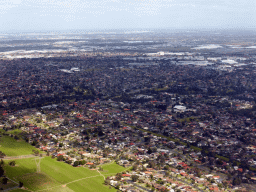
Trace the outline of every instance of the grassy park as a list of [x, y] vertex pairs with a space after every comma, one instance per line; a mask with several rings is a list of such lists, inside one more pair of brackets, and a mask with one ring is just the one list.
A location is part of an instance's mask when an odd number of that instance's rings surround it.
[[[7, 160], [4, 167], [7, 176], [17, 182], [21, 181], [24, 183], [24, 187], [27, 188], [27, 191], [50, 191], [61, 192], [84, 191], [92, 192], [99, 191], [117, 191], [113, 188], [109, 189], [109, 186], [104, 186], [104, 177], [113, 175], [126, 169], [114, 163], [103, 166], [102, 167], [104, 171], [100, 174], [97, 170], [91, 170], [85, 167], [73, 167], [63, 162], [55, 161], [57, 160], [50, 157], [42, 157], [40, 165], [41, 172], [39, 173], [37, 172], [37, 168], [35, 160], [38, 161], [38, 157], [34, 158], [21, 159], [15, 160], [16, 164], [14, 168], [9, 165]], [[20, 191], [18, 190], [12, 190], [15, 191]]]
[[119, 172], [123, 172], [123, 171], [128, 169], [121, 166], [119, 166], [115, 163], [110, 163], [112, 164], [109, 164], [101, 166], [103, 169], [103, 170], [102, 174], [108, 176], [110, 174], [114, 175], [115, 174]]
[[[91, 170], [85, 167], [74, 167], [63, 162], [58, 161], [48, 156], [41, 158], [40, 163], [40, 172], [38, 172], [38, 168], [35, 164], [39, 162], [39, 156], [34, 157], [28, 158], [15, 159], [15, 163], [16, 163], [14, 167], [9, 165], [8, 162], [14, 160], [4, 160], [4, 169], [7, 177], [18, 183], [18, 182], [22, 182], [26, 190], [22, 189], [16, 189], [12, 190], [13, 192], [24, 191], [48, 191], [61, 192], [86, 191], [90, 192], [101, 191], [117, 191], [113, 188], [104, 185], [104, 178], [108, 176], [114, 175], [127, 169], [118, 165], [115, 162], [101, 166], [103, 169], [100, 174], [97, 170]], [[0, 150], [8, 156], [30, 155], [36, 148], [22, 140], [15, 140], [14, 138], [7, 136], [2, 136], [0, 139]]]
[[28, 155], [32, 154], [32, 150], [35, 150], [36, 148], [32, 146], [28, 143], [27, 143], [23, 140], [15, 140], [14, 138], [7, 136], [2, 136], [0, 139], [0, 150], [8, 156], [15, 156], [24, 155]]

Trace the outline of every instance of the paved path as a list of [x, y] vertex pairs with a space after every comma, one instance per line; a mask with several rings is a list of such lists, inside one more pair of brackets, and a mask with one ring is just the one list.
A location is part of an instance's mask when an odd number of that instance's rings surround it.
[[7, 192], [12, 190], [20, 188], [17, 186], [15, 187], [10, 188], [0, 191], [3, 192]]
[[105, 181], [105, 176], [101, 174], [101, 173], [98, 169], [97, 171], [104, 179]]
[[6, 177], [7, 179], [18, 185], [19, 185], [19, 183], [13, 180], [8, 177]]
[[[20, 159], [29, 158], [36, 157], [40, 157], [40, 155], [37, 155], [37, 156], [30, 154], [32, 155], [28, 155], [14, 156], [7, 156], [2, 159], [5, 160], [9, 160]], [[42, 154], [42, 156], [46, 156], [46, 154]]]

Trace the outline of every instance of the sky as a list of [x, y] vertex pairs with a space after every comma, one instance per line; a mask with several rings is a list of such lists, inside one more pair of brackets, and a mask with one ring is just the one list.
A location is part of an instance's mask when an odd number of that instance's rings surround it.
[[165, 29], [169, 28], [176, 29], [210, 29], [214, 28], [227, 29], [247, 29], [256, 28], [256, 0], [0, 0], [0, 31], [29, 31], [52, 30], [66, 30], [117, 29]]

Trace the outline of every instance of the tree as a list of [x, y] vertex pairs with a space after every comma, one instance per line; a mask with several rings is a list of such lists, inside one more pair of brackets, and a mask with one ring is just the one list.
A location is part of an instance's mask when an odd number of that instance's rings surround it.
[[106, 184], [104, 185], [109, 185], [110, 183], [110, 182], [109, 178], [106, 178], [104, 182]]
[[53, 141], [56, 145], [58, 142], [58, 140], [57, 139], [53, 139]]
[[4, 170], [2, 166], [0, 166], [0, 176], [1, 178], [4, 174]]
[[164, 181], [160, 178], [155, 182], [162, 185], [164, 184]]
[[32, 144], [30, 145], [35, 146], [39, 143], [37, 141], [33, 140]]
[[14, 161], [10, 161], [9, 164], [11, 166], [15, 166], [16, 162]]
[[137, 164], [134, 164], [132, 168], [132, 170], [136, 171], [138, 166]]
[[64, 161], [65, 160], [63, 155], [59, 155], [57, 158], [57, 161]]
[[6, 156], [1, 150], [0, 153], [0, 158], [2, 158]]
[[39, 151], [37, 150], [32, 150], [32, 151], [36, 157], [37, 156], [39, 155]]
[[153, 152], [151, 148], [149, 148], [147, 152], [149, 154], [151, 154]]
[[72, 164], [72, 160], [65, 159], [67, 160], [65, 162], [69, 164]]
[[139, 176], [137, 175], [132, 175], [131, 178], [133, 182], [136, 182], [138, 180]]
[[153, 161], [149, 161], [148, 165], [150, 168], [154, 168], [155, 167], [155, 163]]
[[120, 187], [120, 184], [118, 184], [114, 187], [117, 189], [121, 188]]
[[23, 182], [20, 182], [19, 180], [19, 186], [20, 188], [23, 187]]
[[109, 152], [105, 151], [104, 150], [103, 155], [104, 158], [107, 157], [108, 153]]
[[8, 181], [8, 180], [5, 176], [2, 180], [2, 184], [6, 185]]
[[241, 183], [241, 179], [239, 178], [234, 178], [233, 183], [233, 185], [240, 185]]
[[60, 148], [64, 146], [63, 143], [59, 143], [59, 146]]
[[226, 189], [228, 186], [228, 182], [227, 181], [223, 181], [223, 185]]
[[122, 176], [122, 174], [121, 173], [117, 173], [115, 178], [117, 179], [115, 180], [121, 180]]
[[79, 161], [75, 161], [73, 165], [75, 167], [77, 167], [79, 165]]
[[82, 160], [80, 161], [79, 162], [80, 165], [85, 165], [86, 163], [86, 161], [84, 160]]
[[69, 123], [69, 122], [68, 118], [65, 118], [63, 122], [63, 125], [68, 125]]
[[164, 167], [165, 170], [169, 170], [169, 166], [167, 165], [165, 166]]
[[115, 120], [112, 124], [114, 128], [118, 128], [120, 126], [120, 122], [117, 120]]

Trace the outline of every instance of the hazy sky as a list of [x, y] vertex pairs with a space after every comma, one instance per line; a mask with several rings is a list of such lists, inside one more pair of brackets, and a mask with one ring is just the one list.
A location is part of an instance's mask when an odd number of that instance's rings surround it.
[[256, 0], [0, 0], [0, 31], [11, 30], [55, 30], [78, 29], [112, 29], [135, 28], [223, 28], [256, 28]]

